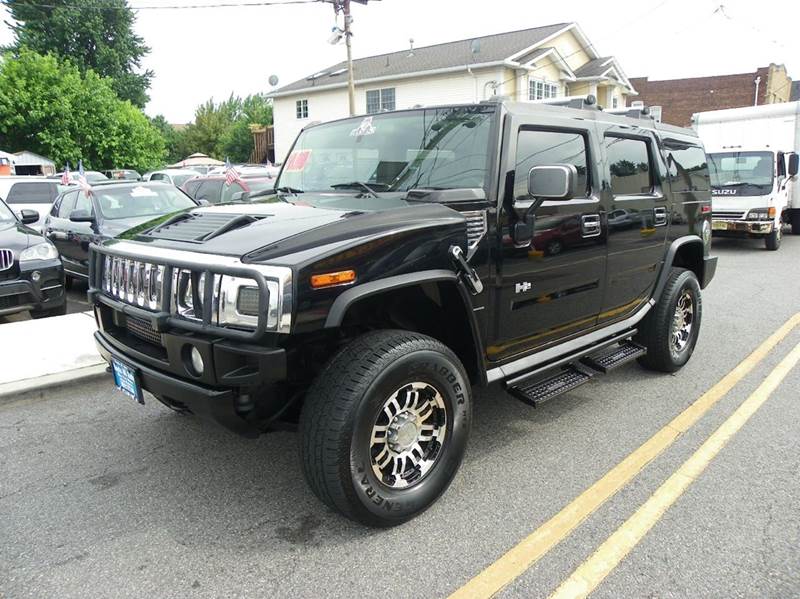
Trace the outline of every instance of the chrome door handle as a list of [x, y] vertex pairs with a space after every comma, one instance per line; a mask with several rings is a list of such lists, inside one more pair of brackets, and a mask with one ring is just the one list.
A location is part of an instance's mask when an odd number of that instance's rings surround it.
[[656, 207], [654, 210], [654, 226], [663, 226], [667, 224], [667, 211], [665, 207]]
[[601, 232], [601, 220], [599, 214], [590, 214], [581, 216], [581, 233], [583, 238], [600, 236]]

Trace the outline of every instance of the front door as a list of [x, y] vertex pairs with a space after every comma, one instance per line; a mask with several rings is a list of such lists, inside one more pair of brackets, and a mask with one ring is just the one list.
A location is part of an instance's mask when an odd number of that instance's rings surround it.
[[602, 143], [606, 167], [605, 177], [608, 182], [603, 191], [609, 204], [608, 249], [608, 266], [609, 278], [600, 318], [600, 323], [618, 320], [633, 313], [649, 300], [663, 260], [669, 216], [669, 208], [664, 190], [666, 173], [652, 133], [646, 130], [628, 127], [610, 126], [604, 130]]
[[[65, 270], [71, 274], [75, 274], [84, 277], [88, 277], [88, 252], [90, 244], [96, 239], [95, 227], [94, 223], [70, 221], [67, 217], [66, 223], [66, 240], [63, 245], [62, 260]], [[76, 200], [73, 212], [79, 211], [85, 214], [96, 215], [92, 200], [84, 191], [79, 191]]]
[[[503, 200], [501, 219], [503, 238], [498, 268], [500, 286], [496, 291], [497, 318], [494, 341], [487, 350], [491, 361], [504, 360], [588, 329], [595, 325], [603, 297], [606, 259], [606, 217], [598, 192], [599, 181], [591, 158], [597, 150], [593, 124], [563, 119], [563, 125], [549, 116], [546, 126], [523, 123], [507, 133], [510, 156], [504, 163], [513, 167], [513, 184], [508, 180]], [[567, 201], [546, 201], [535, 210], [533, 239], [529, 246], [514, 242], [512, 226], [524, 213], [522, 208], [534, 200], [528, 196], [528, 173], [533, 166], [566, 163], [576, 165], [578, 176], [575, 198]]]

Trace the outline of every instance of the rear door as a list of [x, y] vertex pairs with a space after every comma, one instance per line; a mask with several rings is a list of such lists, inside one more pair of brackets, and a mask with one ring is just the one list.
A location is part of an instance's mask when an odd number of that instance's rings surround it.
[[[508, 117], [505, 136], [509, 154], [504, 163], [513, 167], [513, 184], [507, 180], [501, 217], [502, 247], [498, 269], [501, 285], [496, 291], [496, 312], [495, 339], [487, 351], [491, 361], [503, 360], [582, 332], [594, 326], [603, 298], [606, 265], [605, 210], [599, 194], [599, 178], [593, 163], [598, 151], [594, 124], [576, 119], [558, 118], [548, 115], [540, 124], [534, 121], [514, 122], [518, 117]], [[527, 194], [529, 170], [535, 165], [573, 164], [578, 172], [576, 197], [568, 201], [545, 201], [535, 212], [533, 241], [529, 246], [519, 247], [512, 235], [514, 222], [520, 218], [532, 200]]]
[[608, 231], [608, 282], [600, 318], [600, 323], [621, 319], [633, 313], [649, 300], [663, 260], [669, 214], [667, 196], [665, 190], [667, 184], [665, 167], [652, 132], [642, 128], [599, 124], [605, 128], [602, 143], [607, 184], [605, 191], [612, 215]]

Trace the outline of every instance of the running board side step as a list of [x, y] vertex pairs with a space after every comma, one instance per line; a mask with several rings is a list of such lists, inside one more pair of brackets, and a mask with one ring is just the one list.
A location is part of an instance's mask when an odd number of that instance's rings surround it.
[[596, 374], [605, 374], [645, 354], [645, 348], [627, 339], [616, 338], [613, 343], [599, 348], [595, 347], [593, 353], [579, 357], [573, 356], [571, 360], [560, 361], [545, 369], [540, 369], [507, 382], [507, 391], [525, 403], [535, 407], [539, 404], [571, 391], [592, 379]]

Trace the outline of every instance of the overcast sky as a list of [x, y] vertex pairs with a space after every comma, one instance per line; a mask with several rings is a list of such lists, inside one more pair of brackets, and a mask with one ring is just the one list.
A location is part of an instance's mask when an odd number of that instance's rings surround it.
[[[791, 77], [800, 78], [800, 3], [796, 0], [640, 0], [636, 2], [497, 0], [384, 0], [353, 6], [354, 56], [361, 57], [408, 48], [410, 37], [419, 46], [562, 22], [578, 21], [601, 55], [615, 55], [628, 76], [646, 76], [657, 79], [749, 72], [773, 62], [785, 64]], [[345, 58], [345, 47], [327, 44], [334, 21], [331, 4], [139, 11], [135, 28], [152, 50], [144, 65], [156, 71], [146, 112], [151, 115], [162, 114], [172, 123], [191, 122], [196, 106], [210, 97], [220, 100], [233, 93], [240, 95], [271, 90], [267, 80], [272, 73], [279, 77], [279, 86], [310, 74]], [[209, 4], [232, 0], [131, 0], [131, 6]], [[10, 31], [0, 27], [0, 45], [11, 41]]]

